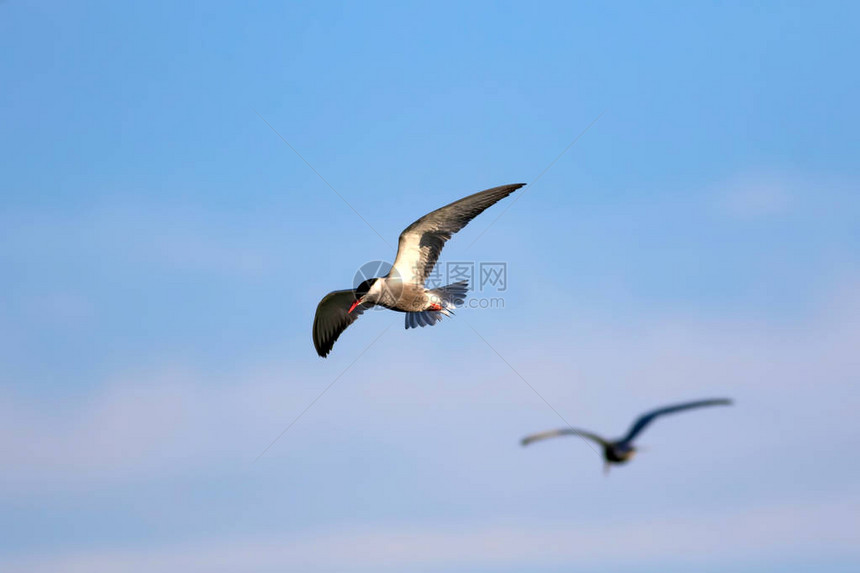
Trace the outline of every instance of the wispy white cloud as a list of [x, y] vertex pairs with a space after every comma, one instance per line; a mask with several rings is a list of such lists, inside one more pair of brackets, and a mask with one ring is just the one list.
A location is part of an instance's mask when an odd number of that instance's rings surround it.
[[28, 297], [22, 302], [23, 311], [28, 320], [35, 321], [39, 324], [57, 325], [82, 323], [92, 318], [95, 312], [94, 304], [87, 297], [73, 292], [52, 291], [41, 294], [35, 294]]
[[413, 523], [368, 527], [302, 535], [285, 534], [254, 538], [221, 539], [190, 545], [175, 545], [139, 549], [92, 551], [11, 561], [5, 564], [4, 571], [35, 573], [137, 573], [195, 571], [370, 571], [385, 570], [408, 571], [447, 567], [510, 566], [535, 567], [567, 565], [684, 564], [708, 563], [728, 566], [763, 557], [786, 559], [860, 558], [860, 528], [856, 528], [860, 499], [814, 504], [792, 504], [673, 516], [661, 519], [620, 523], [572, 521], [497, 524], [479, 523], [417, 526]]
[[719, 210], [733, 218], [751, 220], [785, 216], [814, 218], [820, 221], [823, 215], [837, 222], [842, 217], [857, 210], [856, 181], [835, 177], [830, 174], [811, 175], [764, 169], [760, 169], [737, 174], [710, 187]]
[[213, 214], [184, 212], [177, 213], [163, 208], [143, 207], [93, 208], [74, 215], [27, 211], [13, 211], [2, 215], [4, 241], [0, 246], [0, 258], [22, 262], [31, 270], [45, 266], [49, 272], [57, 273], [53, 263], [63, 269], [70, 264], [92, 270], [100, 265], [132, 264], [186, 273], [209, 273], [232, 277], [256, 277], [264, 275], [280, 265], [278, 249], [273, 244], [281, 231], [266, 224], [238, 223], [234, 220]]
[[[60, 404], [0, 393], [0, 446], [4, 452], [4, 471], [0, 483], [0, 496], [151, 476], [226, 463], [248, 463], [331, 381], [328, 372], [298, 372], [288, 364], [270, 363], [236, 372], [214, 373], [181, 368], [113, 377], [88, 399]], [[558, 327], [568, 352], [561, 354], [522, 342], [514, 347], [492, 335], [493, 342], [538, 390], [567, 416], [577, 413], [585, 424], [597, 421], [599, 413], [617, 415], [624, 424], [632, 414], [661, 401], [700, 397], [701, 393], [720, 393], [773, 402], [777, 408], [796, 407], [783, 401], [800, 400], [806, 409], [825, 406], [826, 397], [853, 387], [860, 372], [855, 352], [860, 340], [860, 301], [853, 281], [849, 287], [837, 289], [816, 314], [794, 324], [772, 324], [725, 318], [666, 318], [614, 325], [610, 323], [565, 333], [565, 324]], [[487, 367], [466, 362], [441, 366], [429, 356], [425, 365], [391, 363], [392, 371], [409, 367], [410, 383], [387, 371], [369, 373], [359, 363], [347, 378], [361, 381], [333, 389], [320, 403], [340, 404], [340, 393], [349, 392], [350, 410], [338, 413], [341, 422], [361, 423], [363, 435], [391, 441], [390, 424], [407, 414], [412, 421], [425, 417], [428, 425], [436, 424], [429, 405], [468, 415], [492, 409], [534, 411], [545, 424], [559, 421], [536, 396], [495, 357]], [[382, 345], [389, 351], [411, 342], [407, 337], [389, 336]], [[804, 430], [811, 435], [829, 431], [825, 423]], [[855, 403], [847, 394], [837, 405], [846, 408]], [[325, 423], [311, 414], [299, 424]], [[450, 369], [462, 366], [458, 380], [450, 379]], [[858, 427], [843, 427], [843, 437], [856, 434]], [[521, 427], [514, 432], [534, 431], [540, 427]], [[613, 396], [613, 409], [605, 407], [608, 395]], [[276, 454], [285, 442], [280, 442], [270, 453]]]
[[268, 435], [264, 430], [285, 419], [284, 409], [296, 409], [312, 395], [307, 389], [299, 389], [283, 382], [284, 368], [271, 365], [243, 372], [251, 381], [233, 387], [223, 378], [172, 366], [158, 373], [140, 373], [114, 378], [88, 399], [66, 400], [61, 403], [34, 400], [0, 393], [0, 447], [3, 451], [5, 471], [0, 479], [0, 490], [36, 492], [79, 487], [110, 481], [145, 478], [209, 464], [216, 456], [251, 457], [252, 450]]
[[718, 187], [722, 205], [726, 212], [735, 217], [747, 219], [772, 216], [782, 214], [789, 210], [795, 197], [797, 183], [794, 179], [772, 173], [755, 173], [735, 177]]

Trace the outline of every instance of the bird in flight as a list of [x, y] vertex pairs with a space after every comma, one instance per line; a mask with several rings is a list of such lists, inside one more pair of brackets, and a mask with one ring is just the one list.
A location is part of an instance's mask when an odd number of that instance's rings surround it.
[[592, 440], [602, 447], [604, 460], [604, 473], [607, 473], [611, 464], [623, 464], [632, 459], [637, 450], [633, 444], [633, 440], [655, 419], [660, 416], [700, 407], [722, 405], [731, 405], [732, 401], [728, 399], [708, 399], [667, 406], [643, 414], [634, 422], [624, 437], [614, 440], [608, 440], [596, 434], [572, 428], [565, 428], [529, 435], [521, 440], [521, 444], [525, 446], [537, 441], [549, 438], [568, 435], [578, 435], [583, 438]]
[[406, 328], [433, 325], [444, 316], [450, 316], [453, 309], [464, 301], [468, 288], [468, 281], [459, 281], [440, 288], [425, 289], [425, 282], [435, 266], [445, 242], [487, 208], [526, 184], [519, 183], [491, 188], [466, 197], [427, 214], [410, 225], [400, 234], [397, 253], [391, 271], [385, 276], [365, 280], [357, 288], [331, 292], [322, 299], [316, 310], [313, 327], [313, 342], [318, 355], [325, 358], [342, 332], [366, 310], [376, 305], [406, 313], [405, 321]]

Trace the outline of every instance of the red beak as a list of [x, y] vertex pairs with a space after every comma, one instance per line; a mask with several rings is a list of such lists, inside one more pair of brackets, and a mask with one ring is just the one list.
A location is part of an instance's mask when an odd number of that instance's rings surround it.
[[353, 312], [354, 309], [360, 304], [360, 300], [356, 300], [356, 301], [352, 303], [352, 304], [348, 311], [348, 314]]

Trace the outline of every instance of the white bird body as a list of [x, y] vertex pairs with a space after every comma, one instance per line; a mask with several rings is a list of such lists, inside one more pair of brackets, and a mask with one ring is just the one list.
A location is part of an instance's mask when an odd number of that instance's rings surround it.
[[431, 290], [427, 289], [422, 285], [412, 284], [404, 281], [398, 276], [393, 277], [389, 275], [375, 280], [360, 304], [371, 304], [402, 312], [419, 312], [431, 309], [434, 298], [431, 294]]

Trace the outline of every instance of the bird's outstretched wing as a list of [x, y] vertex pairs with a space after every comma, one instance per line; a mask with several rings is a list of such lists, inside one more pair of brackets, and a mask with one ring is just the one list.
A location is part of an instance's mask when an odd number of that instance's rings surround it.
[[631, 441], [649, 424], [656, 418], [663, 415], [700, 407], [720, 405], [731, 405], [732, 401], [728, 399], [710, 399], [673, 405], [654, 410], [644, 414], [635, 421], [622, 441]]
[[602, 446], [608, 446], [608, 441], [598, 435], [585, 431], [572, 428], [563, 428], [561, 429], [553, 430], [535, 434], [524, 437], [521, 441], [521, 446], [526, 446], [534, 442], [550, 438], [571, 435], [579, 435], [580, 437], [590, 439]]
[[398, 250], [393, 266], [396, 272], [404, 282], [423, 285], [435, 266], [445, 242], [483, 211], [526, 184], [521, 183], [501, 186], [479, 192], [449, 204], [422, 217], [407, 227], [399, 237]]
[[357, 299], [355, 291], [350, 289], [331, 292], [322, 299], [317, 308], [314, 319], [313, 328], [313, 342], [319, 356], [324, 357], [328, 355], [337, 339], [344, 330], [357, 319], [362, 312], [371, 306], [369, 305], [359, 305], [350, 314], [349, 308]]

